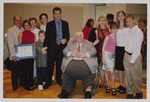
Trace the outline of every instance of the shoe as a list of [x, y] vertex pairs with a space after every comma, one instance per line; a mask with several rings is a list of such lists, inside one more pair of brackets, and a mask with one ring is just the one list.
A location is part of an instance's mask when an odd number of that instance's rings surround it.
[[120, 93], [122, 94], [126, 93], [126, 88], [122, 86], [121, 90], [120, 88]]
[[133, 99], [133, 94], [127, 94], [127, 97], [125, 98], [129, 99]]
[[43, 85], [38, 85], [38, 88], [41, 92], [43, 89]]
[[62, 89], [61, 93], [59, 94], [58, 95], [59, 98], [68, 98], [69, 94], [70, 93], [67, 93], [65, 89]]
[[86, 91], [85, 94], [85, 98], [87, 99], [91, 99], [92, 97], [91, 92], [90, 91]]
[[136, 97], [135, 95], [134, 99], [142, 99], [143, 95], [143, 93], [136, 93]]
[[17, 85], [13, 85], [13, 90], [17, 90], [18, 86], [17, 88]]
[[47, 82], [43, 87], [43, 89], [47, 89], [48, 87], [52, 85], [52, 83], [48, 84]]
[[106, 93], [110, 93], [110, 86], [107, 86], [106, 91]]
[[116, 89], [114, 88], [112, 88], [112, 95], [115, 96], [116, 94]]
[[35, 89], [37, 87], [35, 86], [30, 86], [28, 90], [31, 91]]
[[62, 85], [62, 80], [58, 81], [57, 80], [57, 85], [58, 83], [61, 87]]
[[99, 87], [102, 88], [103, 88], [104, 84], [105, 83], [100, 83]]
[[120, 92], [121, 87], [122, 88], [121, 84], [116, 90], [118, 92]]

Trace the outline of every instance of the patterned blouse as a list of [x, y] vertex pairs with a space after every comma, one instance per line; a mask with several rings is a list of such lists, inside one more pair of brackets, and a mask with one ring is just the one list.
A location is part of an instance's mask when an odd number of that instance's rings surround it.
[[105, 37], [110, 34], [109, 29], [101, 29], [98, 31], [98, 35], [99, 43], [97, 48], [98, 60], [99, 66], [100, 64], [102, 60], [101, 61], [102, 57], [102, 48]]

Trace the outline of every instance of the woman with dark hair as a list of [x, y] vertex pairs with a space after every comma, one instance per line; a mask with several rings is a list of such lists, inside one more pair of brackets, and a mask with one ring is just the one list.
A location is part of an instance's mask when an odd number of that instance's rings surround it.
[[85, 26], [82, 30], [82, 31], [84, 35], [84, 39], [88, 40], [89, 35], [93, 27], [94, 21], [93, 19], [88, 19], [88, 21], [87, 21]]
[[[34, 90], [36, 88], [33, 83], [33, 66], [34, 60], [33, 58], [30, 58], [26, 59], [22, 59], [21, 61], [23, 69], [23, 74], [24, 84], [24, 88], [28, 90]], [[18, 44], [34, 44], [34, 51], [36, 48], [35, 43], [36, 39], [36, 35], [33, 33], [32, 33], [30, 29], [31, 29], [31, 24], [28, 20], [24, 20], [23, 22], [23, 26], [25, 30], [18, 35]]]
[[125, 17], [126, 16], [124, 11], [119, 11], [117, 14], [117, 22], [119, 26], [118, 32], [117, 32], [116, 36], [117, 42], [116, 46], [116, 50], [115, 55], [116, 53], [115, 69], [117, 69], [119, 74], [120, 82], [120, 86], [115, 90], [121, 93], [125, 93], [126, 91], [125, 84], [126, 86], [125, 80], [125, 76], [124, 69], [123, 60], [125, 51], [125, 47], [127, 43], [128, 35], [128, 28], [126, 28]]
[[146, 62], [147, 56], [147, 18], [143, 17], [141, 17], [138, 21], [138, 27], [142, 30], [144, 38], [142, 45], [141, 54], [142, 52], [143, 64], [143, 68], [146, 68], [147, 64]]

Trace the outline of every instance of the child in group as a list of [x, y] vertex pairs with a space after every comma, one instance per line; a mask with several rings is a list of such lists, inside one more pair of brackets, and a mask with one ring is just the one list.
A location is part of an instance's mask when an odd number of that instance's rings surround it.
[[[37, 72], [37, 76], [38, 88], [39, 90], [43, 90], [43, 83], [45, 79], [46, 75], [47, 67], [47, 59], [46, 50], [45, 52], [43, 51], [42, 50], [44, 42], [45, 36], [45, 32], [41, 30], [41, 31], [38, 32], [39, 39], [36, 43], [36, 55], [37, 53], [36, 60]], [[48, 47], [45, 47], [45, 51], [47, 48]]]
[[112, 95], [116, 95], [115, 84], [114, 86], [115, 82], [115, 76], [114, 71], [115, 59], [115, 55], [116, 39], [116, 34], [118, 30], [118, 25], [116, 23], [112, 23], [114, 24], [110, 25], [110, 34], [106, 36], [103, 44], [102, 51], [102, 61], [103, 63], [102, 70], [106, 71], [105, 72], [105, 76], [107, 84], [106, 93], [110, 93], [110, 89], [109, 78], [108, 73], [109, 71], [111, 75], [112, 87]]
[[[96, 37], [94, 38], [96, 38], [94, 42], [93, 43], [95, 47], [96, 45], [97, 53], [98, 60], [100, 72], [101, 82], [99, 86], [101, 89], [104, 85], [104, 78], [105, 74], [104, 76], [105, 73], [102, 69], [102, 48], [104, 40], [107, 35], [109, 35], [109, 33], [110, 33], [108, 28], [107, 25], [107, 18], [106, 20], [105, 16], [101, 15], [101, 17], [100, 15], [97, 21], [97, 30], [96, 28], [95, 33]], [[105, 83], [105, 88], [107, 88], [107, 83]]]
[[[140, 99], [143, 97], [142, 84], [142, 64], [140, 50], [141, 52], [141, 47], [143, 39], [143, 34], [140, 28], [139, 29], [137, 25], [135, 25], [135, 19], [133, 15], [132, 14], [128, 14], [130, 15], [127, 15], [125, 19], [126, 21], [127, 26], [129, 27], [129, 34], [127, 42], [127, 45], [125, 47], [125, 53], [123, 61], [125, 69], [125, 77], [127, 89], [127, 99], [133, 99], [131, 98]], [[134, 97], [133, 98], [134, 91], [136, 92], [136, 96]], [[134, 86], [134, 90], [133, 88]]]

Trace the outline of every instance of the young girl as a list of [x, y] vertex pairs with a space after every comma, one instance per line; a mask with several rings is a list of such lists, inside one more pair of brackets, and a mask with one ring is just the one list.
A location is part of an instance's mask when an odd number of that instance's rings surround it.
[[117, 20], [119, 28], [117, 33], [116, 36], [117, 42], [116, 46], [115, 59], [115, 69], [117, 69], [119, 74], [120, 84], [120, 86], [115, 90], [121, 93], [125, 93], [126, 92], [125, 83], [125, 79], [124, 68], [123, 61], [125, 50], [126, 49], [124, 49], [127, 43], [128, 35], [128, 28], [126, 28], [125, 19], [125, 12], [123, 11], [119, 11], [117, 14]]
[[[102, 69], [102, 48], [104, 40], [107, 35], [109, 35], [109, 28], [108, 30], [106, 23], [107, 25], [107, 22], [105, 16], [99, 16], [98, 20], [97, 24], [98, 22], [98, 27], [95, 31], [96, 37], [96, 39], [93, 44], [94, 44], [94, 47], [96, 44], [97, 48], [97, 50], [98, 56], [97, 54], [98, 58], [98, 61], [100, 69], [101, 80], [101, 84], [99, 86], [101, 89], [104, 85], [104, 71]], [[105, 83], [105, 89], [107, 87]]]
[[[46, 52], [44, 55], [42, 51], [42, 50], [44, 42], [45, 36], [45, 32], [43, 31], [39, 31], [38, 35], [39, 37], [39, 39], [36, 43], [36, 53], [37, 55], [36, 60], [37, 72], [37, 76], [38, 88], [39, 90], [43, 90], [43, 83], [45, 79], [46, 75], [47, 65], [47, 57]], [[46, 46], [45, 51], [47, 48]]]
[[108, 73], [110, 70], [112, 85], [112, 95], [116, 95], [115, 84], [114, 86], [115, 81], [114, 66], [115, 59], [115, 55], [116, 39], [116, 35], [118, 28], [117, 24], [115, 23], [111, 25], [110, 28], [110, 35], [107, 35], [104, 41], [104, 43], [102, 49], [102, 58], [103, 64], [102, 69], [105, 70], [105, 76], [107, 84], [106, 93], [110, 93], [110, 86], [109, 82]]

